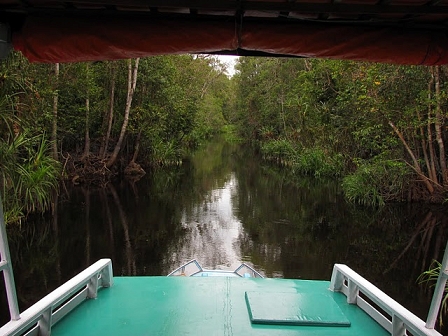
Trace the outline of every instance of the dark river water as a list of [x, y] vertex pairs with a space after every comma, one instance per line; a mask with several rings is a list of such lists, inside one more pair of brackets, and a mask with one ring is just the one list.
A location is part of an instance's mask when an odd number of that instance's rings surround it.
[[[217, 141], [200, 149], [180, 167], [156, 170], [133, 182], [128, 180], [100, 189], [87, 186], [62, 186], [56, 214], [22, 223], [22, 230], [8, 226], [8, 231], [20, 306], [22, 310], [98, 259], [108, 257], [112, 259], [115, 275], [164, 275], [182, 263], [195, 258], [206, 268], [233, 269], [243, 261], [251, 264], [267, 277], [276, 277], [330, 280], [333, 263], [345, 263], [413, 312], [425, 320], [431, 297], [431, 290], [415, 281], [419, 274], [428, 268], [434, 258], [441, 260], [448, 236], [446, 207], [396, 204], [377, 210], [356, 207], [345, 202], [338, 181], [295, 177], [286, 169], [277, 169], [262, 162], [251, 152], [235, 144]], [[2, 322], [9, 319], [3, 290], [0, 297]]]

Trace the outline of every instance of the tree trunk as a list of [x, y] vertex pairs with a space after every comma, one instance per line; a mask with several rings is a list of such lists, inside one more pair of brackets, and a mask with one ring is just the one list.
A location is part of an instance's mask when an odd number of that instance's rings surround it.
[[137, 76], [138, 70], [139, 58], [137, 58], [134, 65], [134, 69], [132, 71], [132, 60], [128, 60], [128, 88], [124, 118], [119, 138], [112, 154], [110, 158], [107, 163], [107, 167], [110, 168], [115, 162], [117, 158], [121, 148], [129, 120], [129, 115], [131, 107], [132, 101], [136, 86]]
[[215, 66], [215, 62], [213, 58], [212, 57], [210, 65], [209, 63], [210, 69], [203, 84], [201, 91], [200, 99], [202, 100], [206, 94], [210, 85], [214, 83], [214, 82], [225, 70], [225, 68], [220, 67], [219, 71]]
[[86, 160], [90, 154], [90, 137], [89, 130], [90, 106], [90, 101], [88, 96], [86, 99], [86, 115], [85, 134], [85, 141], [84, 152], [82, 157], [82, 161]]
[[90, 77], [89, 74], [89, 66], [87, 63], [86, 68], [86, 76], [87, 80], [86, 95], [85, 107], [86, 111], [85, 132], [85, 139], [84, 152], [81, 159], [83, 161], [87, 159], [90, 154], [90, 139], [89, 128], [90, 120], [89, 122], [90, 116], [90, 109], [89, 88], [90, 83], [89, 79]]
[[[421, 138], [421, 144], [422, 150], [424, 157], [425, 162], [429, 177], [432, 181], [437, 181], [437, 180], [436, 176], [432, 175], [431, 167], [428, 154], [428, 148], [426, 140], [426, 136], [422, 124], [420, 124], [419, 129]], [[422, 122], [422, 119], [420, 114], [417, 110], [417, 115], [420, 123]]]
[[439, 148], [439, 159], [441, 171], [443, 186], [448, 187], [448, 175], [445, 155], [444, 140], [443, 142], [442, 127], [443, 119], [441, 109], [441, 103], [440, 80], [440, 66], [435, 66], [434, 72], [435, 78], [435, 87], [436, 103], [435, 128], [436, 134], [436, 138]]
[[134, 149], [134, 153], [132, 158], [131, 163], [135, 163], [138, 156], [140, 145], [141, 136], [142, 130], [140, 130], [137, 136], [135, 145]]
[[110, 105], [109, 112], [106, 117], [107, 117], [107, 129], [105, 137], [103, 139], [102, 144], [100, 150], [100, 156], [103, 160], [106, 156], [108, 151], [108, 147], [114, 114], [114, 104], [115, 90], [115, 86], [116, 72], [115, 63], [112, 63], [111, 76], [110, 100]]
[[52, 150], [53, 158], [58, 161], [58, 152], [57, 135], [57, 131], [58, 109], [58, 92], [59, 70], [59, 63], [55, 63], [55, 69], [54, 67], [55, 77], [55, 84], [53, 96], [53, 112], [52, 133], [52, 137], [51, 135], [52, 143]]
[[389, 125], [391, 126], [402, 142], [411, 158], [413, 162], [413, 165], [414, 169], [420, 177], [422, 177], [424, 183], [428, 190], [431, 194], [434, 192], [434, 188], [430, 181], [429, 180], [423, 173], [416, 157], [404, 138], [402, 134], [394, 124], [390, 121], [389, 120]]
[[437, 174], [435, 164], [435, 152], [433, 143], [432, 126], [432, 107], [431, 102], [432, 96], [431, 94], [433, 89], [434, 81], [434, 77], [432, 71], [432, 69], [430, 69], [431, 77], [430, 81], [428, 85], [428, 111], [427, 134], [427, 139], [430, 157], [429, 159], [430, 161], [430, 169], [429, 167], [430, 174], [428, 175], [432, 176], [433, 181], [437, 181]]

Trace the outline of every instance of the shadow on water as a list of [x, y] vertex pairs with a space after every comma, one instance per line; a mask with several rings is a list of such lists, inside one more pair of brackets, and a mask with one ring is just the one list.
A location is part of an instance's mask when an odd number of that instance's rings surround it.
[[[345, 204], [337, 181], [294, 177], [290, 172], [265, 165], [249, 151], [234, 144], [217, 141], [200, 149], [181, 167], [153, 171], [139, 181], [126, 181], [100, 189], [85, 187], [61, 188], [57, 212], [54, 216], [38, 217], [22, 224], [22, 231], [15, 227], [8, 227], [8, 231], [21, 311], [99, 258], [108, 257], [113, 259], [114, 275], [164, 275], [183, 262], [196, 257], [205, 267], [225, 269], [233, 268], [243, 261], [251, 263], [268, 277], [276, 277], [330, 280], [333, 263], [345, 263], [425, 320], [432, 291], [416, 283], [417, 276], [429, 267], [432, 259], [440, 259], [448, 236], [446, 207], [391, 204], [377, 211]], [[2, 290], [0, 315], [3, 323], [8, 319], [6, 301]]]

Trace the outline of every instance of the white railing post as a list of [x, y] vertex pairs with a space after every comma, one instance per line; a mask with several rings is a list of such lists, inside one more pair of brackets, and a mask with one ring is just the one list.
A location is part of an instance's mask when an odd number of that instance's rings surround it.
[[406, 329], [405, 325], [401, 319], [399, 318], [394, 314], [392, 317], [392, 336], [406, 336]]
[[330, 290], [333, 291], [340, 291], [342, 288], [344, 280], [344, 276], [339, 270], [337, 267], [333, 267], [332, 275], [331, 277]]
[[111, 287], [113, 284], [113, 272], [112, 263], [109, 263], [108, 266], [101, 271], [101, 283], [102, 287]]
[[4, 219], [2, 200], [0, 194], [0, 255], [1, 259], [0, 262], [1, 266], [0, 269], [3, 273], [7, 298], [11, 320], [15, 321], [20, 319], [20, 314], [18, 304], [13, 272], [6, 229], [6, 225]]
[[348, 279], [348, 288], [347, 303], [352, 304], [357, 304], [357, 298], [359, 294], [359, 288], [358, 286], [352, 279]]
[[446, 246], [443, 260], [441, 265], [441, 269], [439, 274], [436, 286], [434, 292], [431, 304], [426, 323], [425, 327], [429, 329], [434, 329], [435, 324], [440, 307], [444, 294], [446, 284], [448, 277], [448, 241]]
[[50, 307], [45, 311], [43, 312], [41, 317], [39, 321], [38, 320], [39, 332], [39, 336], [50, 336], [51, 334], [52, 320], [52, 307]]
[[94, 274], [90, 279], [87, 286], [88, 290], [87, 295], [88, 298], [95, 298], [97, 297], [98, 285], [98, 273], [96, 274]]

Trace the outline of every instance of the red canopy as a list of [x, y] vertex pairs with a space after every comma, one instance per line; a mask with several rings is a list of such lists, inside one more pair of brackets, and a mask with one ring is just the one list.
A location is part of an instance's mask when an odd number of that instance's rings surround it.
[[15, 49], [20, 50], [32, 62], [69, 62], [142, 57], [151, 55], [191, 53], [214, 53], [252, 55], [275, 55], [345, 59], [406, 64], [420, 64], [431, 65], [448, 63], [448, 43], [446, 22], [448, 22], [448, 0], [438, 1], [437, 5], [423, 0], [400, 0], [390, 1], [385, 5], [377, 5], [376, 1], [344, 0], [334, 4], [331, 0], [299, 1], [265, 0], [261, 2], [248, 0], [233, 1], [229, 0], [150, 0], [146, 1], [102, 0], [62, 1], [29, 0], [31, 7], [14, 0], [0, 1], [0, 22], [9, 23], [12, 28], [12, 42]]

